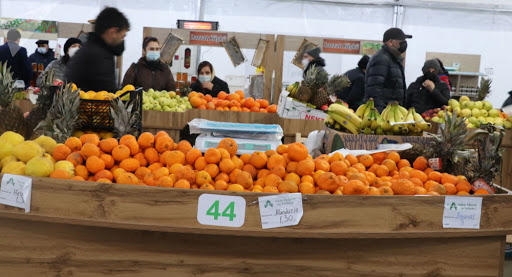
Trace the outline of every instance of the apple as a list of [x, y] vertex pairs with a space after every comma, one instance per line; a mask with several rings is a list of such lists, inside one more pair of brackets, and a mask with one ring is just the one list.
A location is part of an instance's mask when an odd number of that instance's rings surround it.
[[473, 108], [479, 109], [483, 109], [484, 105], [482, 101], [475, 101], [474, 104]]
[[449, 99], [448, 104], [448, 106], [453, 107], [451, 108], [460, 107], [460, 103], [455, 99], [451, 98], [453, 99]]
[[459, 102], [462, 103], [468, 101], [470, 101], [470, 98], [468, 96], [464, 95], [465, 96], [462, 96], [459, 98]]
[[492, 109], [488, 110], [488, 115], [492, 117], [499, 117], [500, 115], [500, 111], [497, 109]]
[[478, 117], [482, 114], [481, 113], [480, 109], [475, 108], [474, 107], [471, 111], [472, 116], [477, 117]]
[[465, 102], [461, 102], [461, 108], [466, 108], [471, 109], [475, 106], [474, 105], [473, 101], [463, 101]]

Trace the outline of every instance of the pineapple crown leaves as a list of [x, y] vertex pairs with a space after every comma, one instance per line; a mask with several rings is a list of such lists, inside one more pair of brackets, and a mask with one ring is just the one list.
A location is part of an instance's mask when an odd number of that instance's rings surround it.
[[12, 71], [11, 73], [10, 67], [7, 66], [7, 62], [0, 64], [0, 106], [5, 108], [6, 107], [12, 103], [14, 95], [15, 95], [16, 91], [14, 87], [15, 80], [13, 78]]
[[126, 134], [137, 134], [139, 130], [138, 131], [138, 126], [140, 115], [140, 110], [135, 108], [136, 102], [131, 100], [125, 104], [124, 102], [117, 98], [111, 101], [110, 111], [114, 124], [114, 135], [117, 137], [121, 137]]
[[489, 93], [491, 92], [491, 88], [492, 80], [487, 78], [482, 78], [480, 84], [480, 86], [478, 90], [478, 100], [482, 100], [486, 98]]
[[312, 65], [308, 70], [305, 75], [304, 80], [304, 84], [309, 87], [312, 88], [319, 88], [324, 86], [327, 84], [329, 77], [327, 72], [321, 67], [316, 65]]
[[329, 80], [326, 85], [327, 92], [330, 94], [334, 94], [338, 91], [342, 90], [346, 87], [350, 86], [351, 83], [349, 79], [346, 75], [334, 74], [336, 75], [331, 76]]

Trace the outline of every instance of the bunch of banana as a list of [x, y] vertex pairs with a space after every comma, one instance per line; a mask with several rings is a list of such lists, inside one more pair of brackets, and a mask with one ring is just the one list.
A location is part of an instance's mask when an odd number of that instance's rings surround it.
[[356, 111], [356, 115], [362, 119], [363, 119], [369, 115], [371, 108], [374, 108], [374, 102], [373, 98], [369, 98], [367, 102], [359, 106]]
[[396, 102], [394, 102], [387, 105], [385, 109], [383, 110], [381, 115], [383, 119], [386, 123], [383, 127], [385, 134], [404, 135], [421, 135], [423, 131], [430, 128], [430, 124], [423, 119], [420, 114], [416, 113], [415, 109], [412, 107], [408, 110], [401, 106]]
[[341, 104], [337, 103], [332, 103], [329, 107], [327, 111], [328, 115], [325, 120], [325, 124], [330, 127], [334, 127], [335, 129], [340, 130], [344, 129], [348, 131], [353, 134], [359, 134], [359, 128], [361, 125], [362, 120], [349, 108]]
[[295, 82], [291, 84], [290, 84], [286, 87], [286, 91], [288, 91], [290, 97], [294, 97], [296, 94], [299, 88], [300, 84], [299, 82]]

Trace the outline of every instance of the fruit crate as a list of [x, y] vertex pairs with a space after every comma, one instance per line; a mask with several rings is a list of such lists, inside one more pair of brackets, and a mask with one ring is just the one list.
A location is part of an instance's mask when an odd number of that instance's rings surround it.
[[[114, 122], [110, 112], [111, 104], [111, 100], [95, 100], [81, 99], [79, 109], [79, 122], [76, 130], [110, 131], [112, 131], [114, 127]], [[139, 133], [142, 132], [142, 99], [143, 97], [142, 88], [139, 88], [133, 91], [128, 91], [119, 96], [119, 99], [129, 94], [129, 100], [122, 102], [126, 105], [133, 104], [133, 109], [131, 113], [138, 112], [137, 124]]]

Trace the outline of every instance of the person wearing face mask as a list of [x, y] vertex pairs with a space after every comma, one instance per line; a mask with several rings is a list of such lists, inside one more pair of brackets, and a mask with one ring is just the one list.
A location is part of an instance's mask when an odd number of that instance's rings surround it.
[[173, 91], [176, 89], [175, 82], [171, 71], [168, 65], [163, 63], [160, 59], [160, 45], [156, 37], [146, 37], [143, 41], [143, 56], [139, 59], [137, 63], [133, 63], [127, 71], [123, 79], [122, 86], [130, 84], [134, 85], [136, 87], [143, 87], [144, 90], [154, 89], [160, 91], [160, 90]]
[[405, 91], [406, 87], [402, 54], [406, 52], [407, 48], [407, 38], [412, 38], [412, 35], [406, 35], [400, 28], [390, 28], [383, 34], [383, 46], [370, 60], [366, 68], [365, 85], [365, 102], [370, 98], [374, 98], [375, 107], [381, 112], [389, 102], [396, 101], [403, 106], [405, 102]]
[[410, 84], [407, 91], [405, 107], [407, 108], [414, 107], [417, 113], [422, 113], [428, 110], [436, 108], [440, 108], [444, 105], [447, 105], [450, 97], [450, 91], [448, 85], [444, 82], [441, 81], [438, 75], [442, 70], [439, 63], [436, 59], [426, 60], [422, 69], [423, 75], [418, 77], [416, 81]]
[[28, 57], [28, 61], [32, 68], [32, 77], [31, 84], [34, 85], [39, 75], [43, 72], [50, 62], [55, 61], [55, 54], [53, 50], [49, 48], [49, 40], [36, 40], [37, 47], [34, 53]]
[[321, 57], [320, 56], [321, 51], [319, 47], [315, 47], [313, 48], [308, 50], [303, 54], [303, 58], [302, 63], [304, 69], [303, 72], [303, 78], [305, 78], [306, 74], [313, 65], [317, 68], [321, 70], [324, 70], [325, 64], [325, 60]]
[[5, 44], [0, 46], [0, 62], [4, 63], [6, 62], [11, 71], [13, 75], [13, 80], [22, 80], [25, 84], [25, 89], [29, 86], [32, 74], [32, 70], [28, 61], [27, 52], [26, 48], [19, 46], [20, 41], [21, 37], [21, 33], [15, 29], [10, 29], [7, 33], [6, 40]]
[[[65, 73], [66, 67], [71, 58], [73, 57], [80, 48], [82, 44], [81, 40], [74, 38], [69, 38], [64, 45], [64, 51], [65, 55], [58, 60], [53, 61], [46, 67], [45, 72], [52, 70], [54, 71], [54, 81], [61, 82], [66, 82]], [[41, 86], [43, 81], [44, 74], [40, 74], [37, 79], [37, 86]]]
[[115, 72], [115, 56], [121, 56], [124, 50], [124, 39], [130, 28], [130, 24], [125, 15], [115, 8], [107, 7], [100, 12], [95, 20], [94, 31], [88, 34], [87, 40], [79, 51], [70, 60], [67, 66], [65, 75], [67, 80], [74, 83], [80, 88], [85, 91], [91, 90], [96, 91], [104, 91], [114, 92], [118, 89]]
[[192, 91], [201, 92], [204, 94], [209, 94], [216, 97], [219, 92], [223, 91], [227, 93], [230, 93], [228, 85], [226, 82], [215, 76], [212, 64], [208, 61], [204, 61], [199, 64], [197, 72], [198, 76], [196, 82], [192, 83], [191, 88]]

